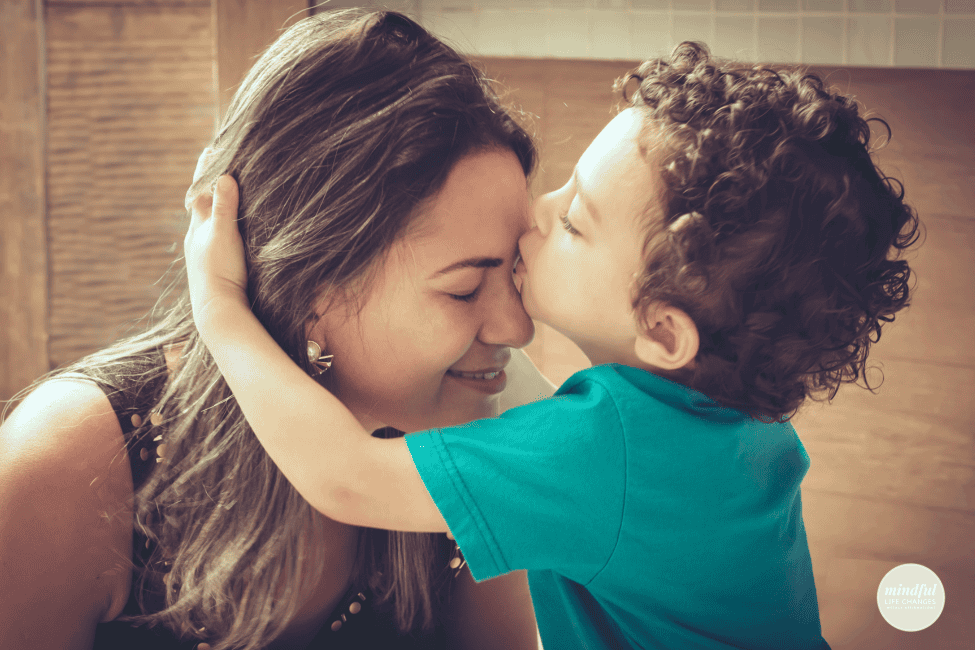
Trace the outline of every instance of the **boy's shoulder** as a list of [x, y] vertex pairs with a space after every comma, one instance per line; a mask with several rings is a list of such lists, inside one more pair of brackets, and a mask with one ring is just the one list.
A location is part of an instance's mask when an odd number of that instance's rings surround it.
[[[703, 393], [643, 369], [619, 364], [603, 364], [577, 372], [562, 384], [553, 398], [576, 407], [565, 411], [591, 411], [587, 419], [600, 418], [602, 424], [615, 415], [628, 433], [652, 431], [655, 442], [668, 437], [680, 438], [684, 445], [696, 439], [703, 445], [714, 443], [714, 436], [738, 438], [742, 444], [774, 447], [801, 445], [790, 422], [767, 422], [753, 418], [743, 411], [721, 405]], [[702, 439], [694, 434], [706, 434]]]
[[577, 372], [564, 382], [554, 397], [593, 393], [596, 386], [604, 390], [608, 397], [618, 397], [626, 401], [620, 405], [628, 409], [651, 407], [656, 403], [662, 408], [672, 408], [707, 419], [738, 421], [749, 417], [744, 412], [722, 406], [703, 393], [646, 370], [614, 363], [595, 366]]

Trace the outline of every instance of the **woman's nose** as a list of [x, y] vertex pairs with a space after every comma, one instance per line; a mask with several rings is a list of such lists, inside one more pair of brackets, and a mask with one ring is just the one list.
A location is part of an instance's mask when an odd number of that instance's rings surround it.
[[495, 301], [485, 305], [486, 309], [485, 319], [480, 332], [479, 339], [486, 344], [520, 348], [529, 344], [534, 336], [534, 325], [524, 308], [519, 291], [515, 285], [515, 279], [513, 274], [509, 274], [502, 292]]

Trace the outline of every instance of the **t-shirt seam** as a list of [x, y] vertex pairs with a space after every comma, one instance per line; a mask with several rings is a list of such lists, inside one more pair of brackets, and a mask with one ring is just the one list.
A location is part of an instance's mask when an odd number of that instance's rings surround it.
[[614, 555], [619, 546], [622, 533], [627, 496], [628, 472], [627, 444], [624, 426], [620, 407], [617, 402], [616, 397], [610, 387], [593, 377], [592, 380], [600, 384], [612, 401], [616, 413], [622, 440], [623, 452], [623, 493], [619, 523], [613, 547], [604, 563], [585, 584], [584, 586], [588, 586], [597, 579], [602, 572], [606, 570]]
[[[491, 528], [479, 507], [476, 500], [464, 481], [462, 473], [457, 466], [443, 441], [442, 429], [437, 429], [435, 434], [430, 437], [436, 441], [434, 446], [437, 451], [440, 463], [444, 466], [450, 468], [448, 475], [459, 495], [463, 495], [461, 499], [461, 503], [474, 523], [485, 544], [491, 555], [492, 561], [498, 570], [497, 575], [503, 574], [511, 571]], [[470, 501], [470, 506], [465, 502]]]

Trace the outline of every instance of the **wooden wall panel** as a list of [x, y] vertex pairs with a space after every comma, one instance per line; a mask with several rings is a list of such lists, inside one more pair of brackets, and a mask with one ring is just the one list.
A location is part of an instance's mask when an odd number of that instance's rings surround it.
[[219, 105], [218, 114], [223, 116], [237, 87], [258, 56], [275, 40], [282, 30], [309, 14], [310, 0], [263, 0], [259, 2], [252, 0], [212, 0], [215, 50], [217, 69], [217, 93]]
[[208, 6], [183, 5], [109, 6], [97, 4], [87, 6], [50, 5], [47, 13], [49, 132], [48, 148], [50, 271], [50, 355], [52, 364], [61, 365], [108, 343], [148, 312], [161, 292], [160, 277], [179, 255], [185, 227], [183, 201], [198, 155], [214, 132], [211, 11]]
[[0, 169], [0, 400], [8, 399], [47, 369], [47, 264], [44, 217], [44, 162], [43, 17], [38, 0], [7, 0], [0, 4]]

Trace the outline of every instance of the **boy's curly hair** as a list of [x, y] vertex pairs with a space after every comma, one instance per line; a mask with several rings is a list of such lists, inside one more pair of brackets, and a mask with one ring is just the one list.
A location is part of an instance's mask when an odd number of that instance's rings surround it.
[[[816, 74], [715, 61], [702, 44], [684, 42], [666, 59], [649, 60], [619, 80], [615, 88], [646, 117], [640, 148], [654, 149], [666, 190], [662, 220], [648, 220], [644, 269], [637, 281], [636, 313], [645, 315], [651, 302], [664, 302], [684, 310], [697, 325], [701, 346], [694, 363], [678, 380], [721, 403], [767, 421], [786, 421], [807, 397], [832, 399], [842, 382], [866, 381], [865, 364], [870, 345], [880, 339], [881, 327], [908, 303], [911, 269], [897, 254], [917, 241], [919, 224], [915, 211], [903, 202], [903, 185], [879, 171], [869, 156], [870, 127], [851, 98], [831, 92]], [[639, 88], [629, 97], [625, 89], [635, 79]]]

